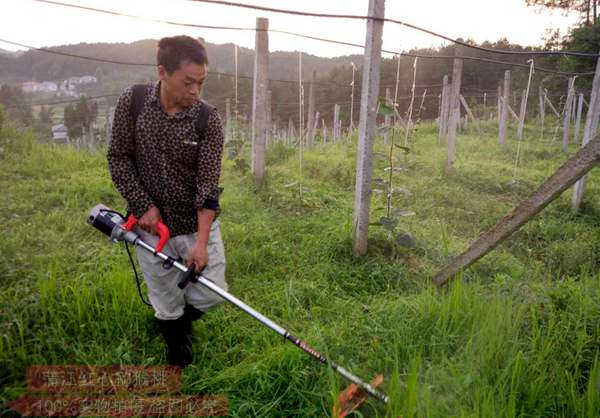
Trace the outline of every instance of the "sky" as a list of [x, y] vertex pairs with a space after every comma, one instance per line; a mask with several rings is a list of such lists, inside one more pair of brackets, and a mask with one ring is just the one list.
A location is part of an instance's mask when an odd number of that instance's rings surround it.
[[[145, 20], [102, 14], [95, 12], [42, 3], [32, 0], [0, 0], [3, 6], [0, 18], [0, 38], [37, 47], [93, 42], [131, 42], [136, 40], [183, 34], [202, 37], [208, 42], [218, 44], [232, 42], [244, 47], [254, 48], [254, 34], [250, 31], [211, 30], [177, 26]], [[558, 27], [563, 35], [577, 20], [577, 16], [545, 11], [525, 6], [525, 0], [386, 0], [386, 17], [404, 21], [454, 38], [473, 39], [478, 42], [486, 40], [494, 41], [506, 37], [509, 41], [523, 45], [543, 45], [544, 30]], [[184, 0], [62, 0], [62, 2], [103, 9], [155, 19], [184, 23], [231, 26], [253, 28], [257, 17], [268, 17], [270, 28], [290, 31], [364, 45], [366, 25], [364, 21], [293, 16]], [[303, 0], [299, 1], [265, 0], [238, 0], [243, 3], [313, 12], [363, 15], [367, 14], [368, 0]], [[283, 34], [269, 33], [270, 50], [301, 51], [320, 56], [329, 57], [358, 53], [360, 49], [299, 38]], [[395, 51], [408, 50], [414, 47], [437, 47], [446, 43], [440, 39], [396, 24], [384, 23], [383, 48]], [[23, 49], [0, 41], [0, 48], [13, 51]]]

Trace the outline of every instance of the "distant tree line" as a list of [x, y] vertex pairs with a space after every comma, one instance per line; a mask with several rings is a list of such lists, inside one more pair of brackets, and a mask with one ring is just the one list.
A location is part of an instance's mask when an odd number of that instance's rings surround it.
[[[423, 99], [423, 108], [418, 110], [418, 116], [425, 120], [437, 117], [442, 78], [445, 74], [451, 78], [453, 62], [451, 58], [457, 53], [468, 57], [499, 60], [510, 64], [502, 64], [466, 59], [463, 65], [462, 93], [471, 105], [481, 104], [485, 93], [489, 99], [487, 104], [492, 105], [505, 70], [512, 70], [511, 87], [516, 97], [525, 88], [528, 76], [528, 68], [513, 67], [510, 63], [526, 64], [527, 56], [505, 55], [449, 45], [436, 48], [422, 48], [402, 52], [426, 56], [418, 59], [415, 95], [416, 107]], [[118, 93], [126, 86], [138, 82], [148, 82], [156, 78], [154, 67], [135, 67], [77, 59], [30, 50], [18, 57], [0, 56], [0, 80], [17, 79], [54, 80], [76, 75], [93, 74], [100, 78], [101, 93]], [[352, 71], [352, 62], [356, 65], [354, 92], [354, 126], [358, 123], [361, 89], [363, 56], [359, 54], [333, 58], [324, 58], [302, 53], [305, 111], [308, 107], [310, 80], [315, 70], [317, 85], [315, 89], [316, 109], [326, 121], [332, 121], [334, 103], [340, 104], [344, 127], [349, 124]], [[251, 118], [252, 94], [253, 51], [245, 48], [238, 49], [238, 72], [240, 76], [237, 81], [238, 98], [237, 107], [234, 98], [235, 79], [215, 72], [234, 74], [234, 48], [232, 44], [220, 45], [208, 44], [211, 73], [203, 97], [225, 113], [225, 99], [230, 99], [232, 115]], [[272, 93], [272, 117], [281, 129], [286, 127], [290, 118], [297, 127], [299, 115], [298, 54], [291, 52], [272, 52], [270, 58], [270, 89]], [[585, 21], [561, 38], [557, 32], [548, 32], [543, 47], [532, 48], [510, 43], [506, 39], [478, 44], [468, 39], [467, 43], [487, 48], [517, 51], [559, 50], [575, 50], [596, 53], [600, 51], [600, 22], [591, 23], [597, 17], [591, 2], [570, 2], [572, 7], [590, 6], [590, 24]], [[49, 48], [57, 51], [129, 62], [154, 62], [156, 40], [145, 40], [129, 44], [83, 44]], [[535, 67], [562, 71], [593, 72], [597, 62], [594, 58], [554, 56], [535, 56]], [[407, 113], [412, 89], [414, 58], [404, 55], [400, 59], [400, 75], [397, 94], [400, 113]], [[567, 90], [567, 80], [565, 76], [536, 71], [529, 94], [537, 94], [539, 85], [558, 96], [550, 98], [556, 105]], [[0, 103], [11, 109], [9, 117], [32, 123], [31, 111], [26, 108], [22, 93], [6, 85]], [[388, 54], [381, 63], [381, 97], [389, 87], [393, 98], [396, 92], [396, 75], [398, 60]], [[88, 117], [78, 102], [65, 111], [65, 123], [76, 134], [86, 129]], [[580, 91], [588, 92], [591, 87], [592, 76], [579, 76], [575, 85]], [[531, 111], [535, 111], [536, 101], [530, 100]], [[542, 2], [527, 1], [535, 6]], [[115, 101], [107, 99], [109, 105]]]

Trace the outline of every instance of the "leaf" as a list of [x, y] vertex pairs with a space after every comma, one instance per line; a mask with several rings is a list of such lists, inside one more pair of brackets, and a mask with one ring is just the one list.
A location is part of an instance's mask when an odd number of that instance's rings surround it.
[[285, 188], [293, 187], [294, 186], [298, 184], [298, 183], [296, 180], [295, 182], [289, 183], [283, 186]]
[[415, 248], [417, 244], [416, 240], [413, 236], [408, 233], [404, 231], [400, 231], [396, 236], [395, 239], [396, 243], [401, 246], [407, 248]]
[[410, 152], [410, 148], [398, 145], [399, 144], [394, 144], [394, 146], [402, 150], [405, 154], [409, 154]]
[[[405, 169], [398, 167], [393, 167], [393, 171], [395, 172], [404, 171]], [[385, 166], [384, 171], [389, 172], [391, 168], [392, 167], [386, 167]]]
[[395, 112], [393, 106], [387, 104], [387, 101], [385, 97], [379, 97], [379, 102], [378, 109], [377, 113], [380, 115], [387, 116], [394, 116]]
[[414, 216], [417, 214], [414, 211], [404, 210], [399, 209], [394, 211], [394, 215], [401, 217], [405, 217]]
[[389, 231], [393, 231], [398, 222], [397, 219], [392, 218], [382, 217], [379, 221], [382, 226]]

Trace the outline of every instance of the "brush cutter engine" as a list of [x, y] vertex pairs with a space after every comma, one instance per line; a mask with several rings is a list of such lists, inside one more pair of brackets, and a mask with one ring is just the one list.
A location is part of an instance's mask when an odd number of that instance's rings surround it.
[[[135, 246], [138, 239], [139, 235], [132, 230], [138, 224], [138, 219], [134, 216], [130, 214], [126, 219], [119, 213], [102, 204], [97, 204], [90, 212], [88, 216], [88, 223], [96, 228], [109, 237], [110, 240], [115, 243], [121, 241], [125, 241]], [[156, 252], [161, 252], [169, 239], [170, 235], [168, 228], [162, 223], [157, 224], [157, 230], [159, 237], [159, 241], [155, 247]]]

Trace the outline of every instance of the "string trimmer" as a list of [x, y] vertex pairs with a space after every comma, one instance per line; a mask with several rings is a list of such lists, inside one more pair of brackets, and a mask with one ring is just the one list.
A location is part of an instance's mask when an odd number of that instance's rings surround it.
[[341, 410], [336, 411], [338, 416], [343, 416], [360, 404], [368, 394], [386, 403], [388, 402], [388, 396], [375, 388], [384, 380], [379, 376], [370, 384], [365, 382], [347, 370], [325, 357], [306, 343], [292, 335], [288, 331], [215, 284], [208, 278], [196, 273], [193, 266], [189, 268], [174, 258], [162, 252], [163, 247], [169, 239], [169, 230], [164, 224], [160, 224], [158, 228], [159, 240], [155, 248], [143, 241], [133, 229], [137, 225], [137, 220], [132, 214], [126, 219], [119, 213], [99, 203], [90, 211], [87, 222], [109, 237], [112, 242], [123, 241], [146, 250], [162, 260], [165, 268], [173, 267], [185, 273], [178, 285], [182, 290], [190, 283], [199, 283], [208, 288], [222, 298], [254, 318], [320, 362], [327, 365], [354, 384], [342, 393], [339, 400]]

